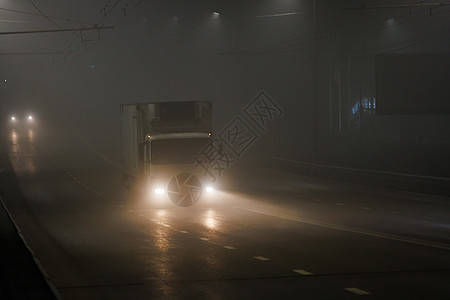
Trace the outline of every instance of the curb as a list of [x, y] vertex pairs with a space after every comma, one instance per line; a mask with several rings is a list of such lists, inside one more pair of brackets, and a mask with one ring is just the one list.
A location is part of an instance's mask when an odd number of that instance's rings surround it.
[[63, 299], [54, 285], [51, 281], [50, 277], [48, 275], [39, 259], [27, 242], [20, 228], [14, 220], [11, 214], [4, 203], [3, 200], [2, 196], [0, 194], [0, 199], [1, 205], [4, 211], [5, 211], [13, 225], [18, 235], [32, 257], [36, 265], [53, 294], [56, 299], [61, 300]]

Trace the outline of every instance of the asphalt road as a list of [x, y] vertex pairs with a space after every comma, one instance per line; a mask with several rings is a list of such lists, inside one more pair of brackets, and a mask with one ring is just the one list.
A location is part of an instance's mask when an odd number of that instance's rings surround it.
[[11, 172], [10, 182], [2, 185], [3, 200], [48, 274], [52, 282], [64, 299], [145, 299], [158, 298], [181, 299], [339, 299], [343, 298], [448, 299], [450, 294], [450, 199], [301, 177], [244, 162], [237, 162], [222, 180], [222, 187], [192, 207], [179, 209], [164, 199], [148, 199], [144, 201], [130, 201], [123, 185], [120, 169], [93, 145], [71, 133], [45, 130], [41, 128], [16, 128], [6, 131], [3, 149], [11, 164], [3, 161], [0, 172]]

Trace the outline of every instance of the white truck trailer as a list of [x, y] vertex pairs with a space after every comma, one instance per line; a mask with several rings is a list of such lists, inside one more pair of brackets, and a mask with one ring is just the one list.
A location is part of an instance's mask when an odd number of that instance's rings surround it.
[[195, 164], [194, 158], [212, 141], [212, 104], [207, 101], [184, 101], [182, 102], [163, 102], [124, 104], [120, 105], [121, 119], [121, 142], [124, 179], [128, 187], [133, 190], [140, 190], [142, 195], [149, 198], [162, 197], [169, 198], [175, 205], [184, 207], [194, 205], [204, 193], [212, 191], [210, 184], [204, 177], [204, 171]]

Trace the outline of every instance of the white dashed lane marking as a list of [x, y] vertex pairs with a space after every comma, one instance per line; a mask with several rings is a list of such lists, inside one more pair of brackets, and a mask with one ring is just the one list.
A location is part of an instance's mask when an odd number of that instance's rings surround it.
[[279, 214], [257, 209], [247, 208], [246, 207], [234, 206], [235, 208], [252, 212], [271, 216], [303, 223], [322, 227], [336, 230], [360, 234], [380, 238], [397, 241], [418, 245], [449, 250], [450, 250], [450, 244], [440, 243], [417, 239], [409, 238], [410, 237], [392, 235], [387, 233], [372, 231], [359, 228], [336, 224], [323, 222], [299, 217], [291, 215]]
[[[153, 222], [171, 229], [183, 234], [189, 234], [189, 231], [183, 230], [178, 230], [174, 228], [169, 224], [164, 223], [156, 219], [148, 219]], [[227, 245], [222, 245], [215, 243], [212, 241], [207, 237], [199, 237], [200, 240], [208, 242], [220, 247], [222, 247], [229, 250], [236, 250], [237, 248], [233, 246]], [[254, 258], [262, 260], [268, 260], [270, 259], [260, 256]], [[139, 214], [139, 216], [141, 215], [143, 214]]]
[[336, 203], [336, 206], [345, 206], [345, 204], [343, 203]]
[[355, 294], [360, 295], [367, 295], [371, 293], [364, 290], [354, 287], [350, 288], [346, 288], [344, 289]]
[[369, 210], [372, 208], [366, 207], [360, 207], [361, 209], [365, 210]]
[[297, 269], [295, 270], [293, 270], [293, 272], [303, 275], [312, 275], [313, 273], [303, 270]]
[[231, 250], [235, 250], [236, 248], [232, 246], [222, 246], [225, 248]]
[[254, 256], [255, 259], [262, 261], [266, 261], [271, 260], [269, 258], [262, 256]]

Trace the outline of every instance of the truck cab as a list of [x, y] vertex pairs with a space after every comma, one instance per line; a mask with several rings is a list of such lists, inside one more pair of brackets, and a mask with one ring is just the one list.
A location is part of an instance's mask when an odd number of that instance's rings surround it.
[[181, 102], [159, 102], [128, 104], [121, 105], [121, 138], [124, 179], [129, 187], [137, 187], [147, 190], [149, 197], [167, 197], [178, 206], [189, 206], [197, 202], [199, 197], [187, 196], [185, 203], [178, 199], [182, 190], [187, 193], [191, 193], [191, 187], [197, 196], [210, 184], [204, 176], [204, 170], [196, 166], [194, 158], [212, 141], [212, 125], [211, 120], [212, 110], [211, 103], [207, 101], [185, 101]]

